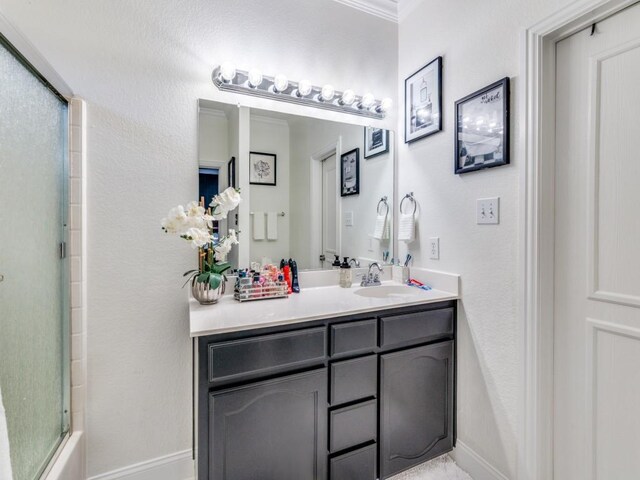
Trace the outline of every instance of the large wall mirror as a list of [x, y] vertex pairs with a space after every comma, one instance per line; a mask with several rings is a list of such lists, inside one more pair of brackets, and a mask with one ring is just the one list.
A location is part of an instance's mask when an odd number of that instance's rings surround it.
[[238, 208], [215, 227], [222, 236], [231, 228], [239, 231], [240, 245], [232, 250], [229, 260], [234, 268], [248, 268], [253, 263], [279, 263], [281, 259], [295, 258], [300, 269], [331, 269], [335, 256], [356, 258], [363, 266], [372, 261], [389, 263], [394, 255], [393, 207], [394, 191], [394, 133], [390, 131], [308, 117], [250, 108], [204, 100], [199, 101], [199, 194], [208, 204], [216, 193], [231, 185], [241, 189], [243, 201]]

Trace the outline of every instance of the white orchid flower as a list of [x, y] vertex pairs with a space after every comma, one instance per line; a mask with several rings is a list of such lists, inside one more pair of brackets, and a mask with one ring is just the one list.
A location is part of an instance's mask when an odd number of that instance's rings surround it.
[[191, 241], [194, 248], [198, 248], [203, 247], [208, 244], [212, 241], [212, 237], [208, 229], [193, 228], [189, 228], [184, 234], [185, 238]]

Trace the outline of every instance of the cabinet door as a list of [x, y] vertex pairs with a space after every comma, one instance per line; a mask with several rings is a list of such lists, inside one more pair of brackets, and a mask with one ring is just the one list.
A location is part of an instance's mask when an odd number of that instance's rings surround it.
[[449, 451], [453, 449], [454, 348], [452, 340], [422, 347], [413, 348], [381, 356], [380, 439], [381, 469], [381, 477], [385, 479], [399, 472]]
[[209, 402], [209, 480], [280, 480], [284, 479], [317, 480], [326, 478], [327, 412], [327, 368], [320, 370], [285, 377], [212, 393]]

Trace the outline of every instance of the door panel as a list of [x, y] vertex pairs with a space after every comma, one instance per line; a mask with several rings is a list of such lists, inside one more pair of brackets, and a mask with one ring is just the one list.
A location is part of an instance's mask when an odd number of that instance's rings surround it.
[[453, 446], [453, 391], [454, 363], [453, 342], [449, 341], [431, 345], [414, 348], [381, 356], [380, 444], [381, 454], [381, 477], [385, 478], [451, 450]]
[[64, 194], [67, 129], [67, 105], [39, 80], [29, 68], [4, 46], [0, 38], [0, 273], [0, 388], [6, 414], [14, 480], [31, 480], [38, 477], [68, 429], [68, 363], [66, 359], [67, 327], [64, 262], [60, 258], [59, 249], [64, 237], [65, 198]]
[[326, 259], [323, 267], [329, 267], [334, 258], [334, 254], [338, 254], [337, 243], [337, 212], [336, 155], [334, 154], [322, 162], [322, 193], [323, 197], [322, 206], [323, 210], [322, 215], [322, 222], [323, 230], [322, 234], [323, 248], [322, 252]]
[[210, 454], [209, 477], [221, 480], [280, 480], [285, 479], [308, 480], [324, 479], [326, 474], [327, 429], [327, 369], [285, 377], [210, 394]]
[[554, 478], [564, 480], [640, 478], [640, 407], [640, 378], [636, 372], [640, 359], [640, 217], [640, 155], [637, 140], [640, 129], [640, 29], [640, 5], [636, 4], [599, 23], [595, 35], [587, 28], [557, 44], [556, 129], [554, 359]]

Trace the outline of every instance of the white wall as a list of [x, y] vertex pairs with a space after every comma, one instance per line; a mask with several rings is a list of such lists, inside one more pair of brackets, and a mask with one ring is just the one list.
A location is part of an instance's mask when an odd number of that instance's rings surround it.
[[[291, 218], [289, 209], [290, 191], [290, 135], [289, 126], [286, 120], [251, 114], [250, 126], [250, 149], [254, 152], [276, 154], [276, 186], [256, 185], [250, 185], [250, 197], [251, 211], [255, 213], [278, 212], [285, 212], [285, 217], [277, 216], [277, 222], [278, 236], [277, 240], [268, 240], [265, 235], [264, 240], [254, 240], [253, 229], [253, 215], [251, 228], [246, 235], [242, 231], [241, 236], [242, 242], [248, 241], [251, 261], [262, 263], [263, 257], [270, 258], [272, 262], [278, 264], [281, 259], [287, 259], [291, 257], [290, 246], [290, 222]], [[263, 215], [266, 227], [266, 215]]]
[[[399, 144], [399, 195], [414, 191], [420, 206], [418, 241], [409, 246], [416, 265], [462, 274], [463, 299], [460, 310], [458, 362], [458, 438], [509, 478], [515, 477], [518, 424], [518, 394], [520, 368], [518, 298], [520, 281], [518, 277], [519, 179], [522, 162], [520, 139], [523, 113], [519, 108], [521, 90], [520, 65], [520, 32], [567, 4], [570, 0], [523, 0], [480, 2], [469, 0], [450, 2], [425, 0], [400, 23], [399, 40], [399, 82], [438, 55], [443, 55], [443, 87], [444, 131], [409, 145]], [[511, 165], [459, 176], [453, 174], [453, 149], [454, 101], [505, 76], [510, 76], [512, 81], [512, 152]], [[501, 223], [497, 226], [478, 226], [475, 219], [476, 199], [491, 196], [501, 196]], [[429, 260], [426, 250], [427, 238], [440, 237], [440, 261]], [[401, 87], [398, 99], [403, 102]]]
[[[105, 0], [50, 0], [46, 2], [2, 0], [2, 13], [27, 37], [68, 83], [75, 93], [87, 100], [87, 180], [88, 184], [87, 335], [88, 384], [87, 423], [88, 472], [90, 476], [149, 459], [188, 449], [191, 445], [191, 362], [186, 291], [180, 289], [182, 272], [195, 265], [193, 252], [187, 244], [163, 234], [158, 223], [170, 207], [190, 200], [197, 193], [197, 98], [205, 98], [295, 113], [309, 111], [302, 107], [218, 92], [209, 80], [213, 65], [231, 58], [243, 67], [258, 66], [266, 73], [282, 72], [295, 80], [304, 76], [319, 84], [331, 82], [337, 89], [352, 88], [358, 92], [373, 91], [378, 98], [393, 96], [397, 88], [397, 25], [331, 1], [261, 0], [226, 1], [222, 0], [112, 2]], [[320, 117], [350, 121], [350, 116], [317, 111]], [[393, 128], [396, 119], [392, 116], [385, 122], [371, 122]]]

